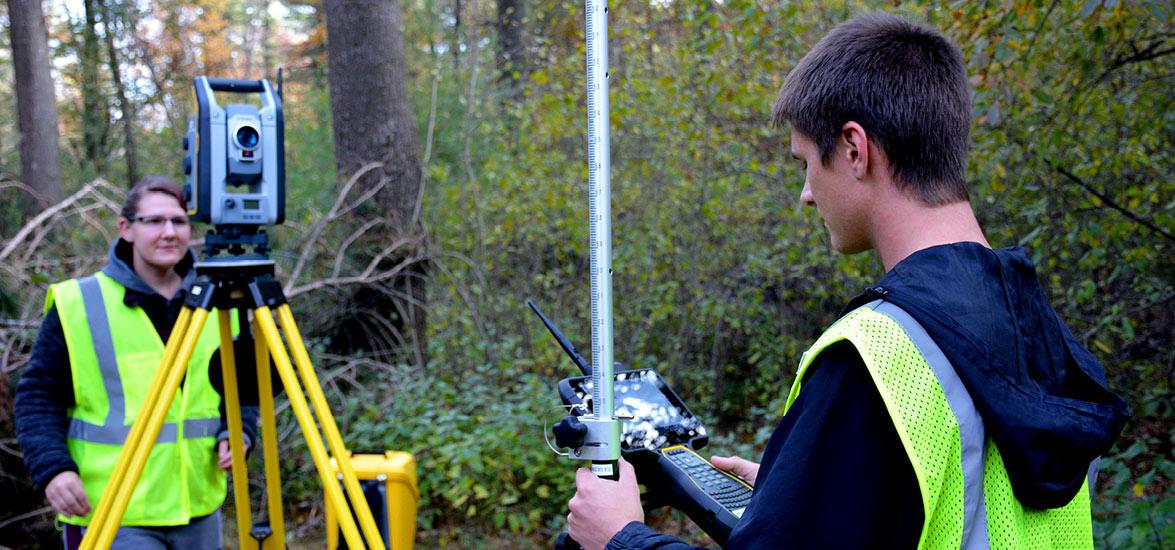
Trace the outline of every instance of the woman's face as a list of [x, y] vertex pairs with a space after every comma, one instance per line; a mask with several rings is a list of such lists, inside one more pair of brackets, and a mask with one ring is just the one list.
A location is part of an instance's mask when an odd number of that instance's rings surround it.
[[146, 267], [162, 270], [170, 270], [183, 259], [188, 249], [191, 230], [186, 211], [174, 197], [164, 193], [148, 192], [139, 200], [135, 217], [131, 219], [122, 218], [119, 222], [119, 229], [122, 239], [132, 245], [135, 270]]

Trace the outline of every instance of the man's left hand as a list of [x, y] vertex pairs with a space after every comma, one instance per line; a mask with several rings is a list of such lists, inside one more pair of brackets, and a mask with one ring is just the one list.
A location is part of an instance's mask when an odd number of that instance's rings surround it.
[[[232, 459], [228, 440], [221, 440], [218, 444], [218, 467], [224, 470], [231, 469]], [[244, 452], [247, 456], [249, 445], [245, 444]]]
[[621, 457], [619, 461], [620, 474], [618, 482], [600, 478], [586, 468], [580, 468], [576, 475], [577, 492], [568, 504], [571, 513], [567, 516], [570, 537], [580, 544], [585, 550], [601, 550], [612, 537], [632, 521], [644, 522], [644, 514], [640, 502], [639, 489], [633, 467]]

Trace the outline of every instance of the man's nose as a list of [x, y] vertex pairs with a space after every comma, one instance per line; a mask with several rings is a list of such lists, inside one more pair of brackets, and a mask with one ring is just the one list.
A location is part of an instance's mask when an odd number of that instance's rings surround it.
[[815, 201], [811, 191], [810, 185], [808, 183], [805, 179], [805, 183], [801, 192], [800, 199], [803, 204], [807, 206], [815, 206]]

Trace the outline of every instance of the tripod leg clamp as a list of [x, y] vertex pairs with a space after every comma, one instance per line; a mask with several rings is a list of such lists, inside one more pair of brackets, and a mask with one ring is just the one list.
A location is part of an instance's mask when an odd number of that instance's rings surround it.
[[264, 306], [274, 308], [286, 303], [286, 299], [281, 284], [272, 276], [266, 274], [258, 277], [249, 284], [249, 289], [256, 307], [260, 307]]

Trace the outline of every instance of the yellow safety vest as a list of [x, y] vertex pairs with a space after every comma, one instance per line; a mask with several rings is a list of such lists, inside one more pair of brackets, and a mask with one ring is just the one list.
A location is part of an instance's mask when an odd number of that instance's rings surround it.
[[856, 348], [881, 396], [915, 472], [922, 499], [924, 522], [919, 542], [919, 549], [1080, 549], [1093, 547], [1090, 492], [1097, 462], [1091, 463], [1089, 480], [1065, 507], [1054, 509], [1026, 509], [1015, 498], [999, 450], [985, 434], [983, 420], [949, 360], [916, 320], [894, 304], [878, 300], [852, 311], [829, 328], [804, 355], [785, 408], [785, 415], [800, 393], [805, 373], [822, 351], [838, 341], [848, 341]]
[[[64, 281], [50, 286], [46, 300], [46, 311], [56, 305], [69, 354], [75, 405], [67, 411], [70, 421], [67, 443], [72, 458], [77, 464], [86, 495], [94, 509], [103, 495], [133, 421], [139, 416], [144, 400], [162, 360], [165, 346], [143, 309], [124, 305], [125, 287], [100, 272], [92, 276]], [[122, 520], [122, 526], [163, 526], [187, 524], [191, 518], [211, 514], [221, 506], [226, 494], [226, 476], [217, 466], [216, 443], [220, 398], [208, 379], [208, 361], [219, 345], [219, 331], [216, 315], [212, 315], [201, 333], [182, 385], [171, 403], [163, 425]], [[63, 522], [88, 526], [93, 513], [84, 517], [57, 516]]]

